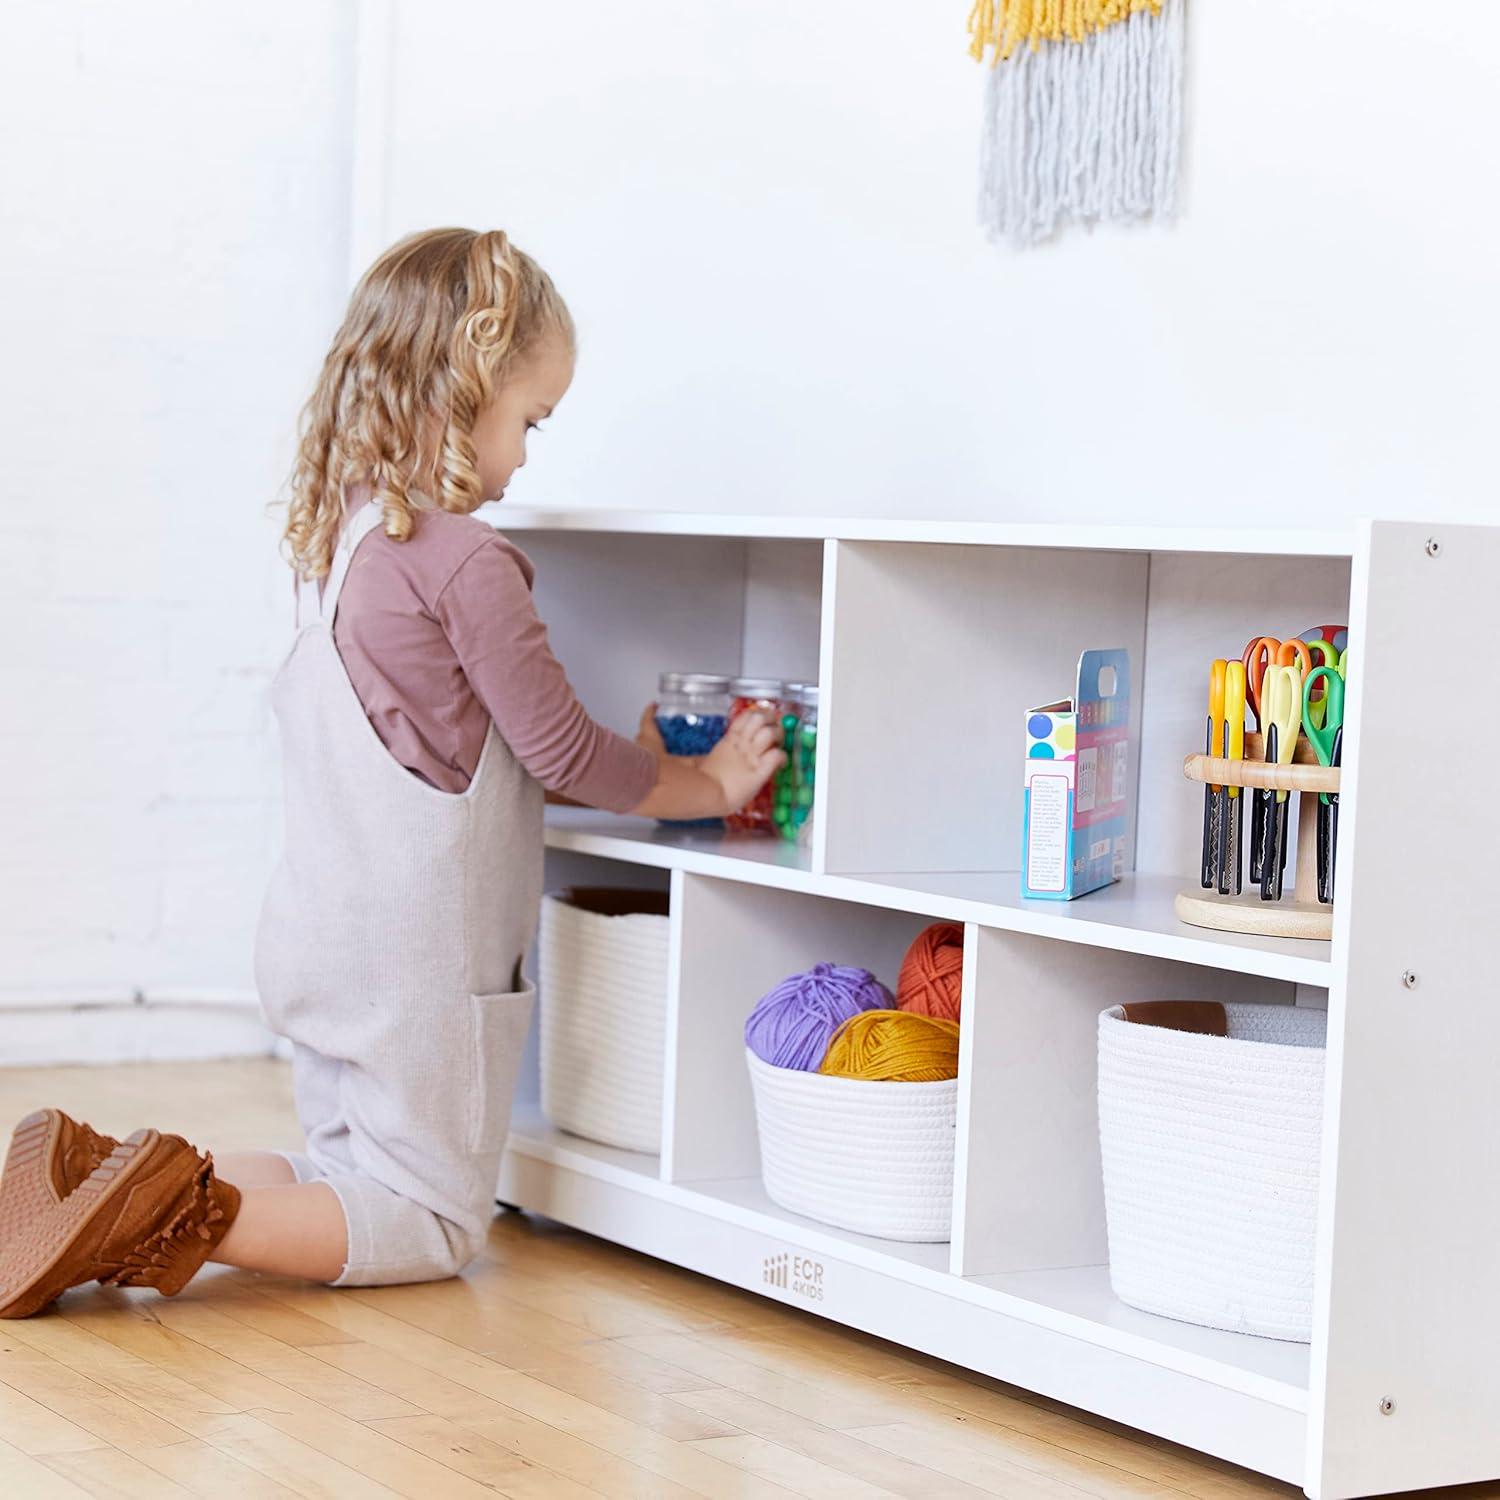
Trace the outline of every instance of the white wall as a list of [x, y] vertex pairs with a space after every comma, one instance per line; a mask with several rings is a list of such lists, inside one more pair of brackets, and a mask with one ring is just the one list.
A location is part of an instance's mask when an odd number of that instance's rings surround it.
[[[248, 989], [252, 926], [276, 836], [276, 762], [263, 691], [286, 636], [287, 585], [264, 509], [285, 474], [293, 422], [347, 290], [352, 186], [357, 257], [412, 227], [446, 221], [505, 224], [557, 274], [584, 330], [580, 379], [517, 491], [527, 502], [740, 510], [1244, 520], [1382, 513], [1495, 514], [1488, 376], [1498, 335], [1493, 103], [1500, 78], [1500, 10], [1484, 6], [1420, 35], [1397, 0], [1192, 4], [1192, 81], [1186, 215], [1173, 231], [1096, 234], [1023, 255], [990, 248], [973, 228], [979, 73], [963, 55], [963, 4], [784, 0], [558, 5], [525, 0], [287, 0], [250, 10], [171, 0], [31, 2], [0, 16], [0, 440], [0, 622], [8, 646], [0, 724], [0, 1000], [141, 992], [152, 998]], [[356, 45], [357, 8], [368, 40], [391, 23], [392, 55]], [[366, 70], [355, 140], [356, 55]]]
[[397, 0], [386, 206], [374, 239], [439, 222], [503, 225], [553, 271], [583, 326], [578, 384], [515, 494], [529, 503], [845, 513], [1312, 521], [1362, 514], [1500, 516], [1493, 474], [1493, 362], [1500, 326], [1495, 178], [1500, 6], [1468, 6], [1432, 26], [1405, 0], [1191, 1], [1186, 212], [1174, 230], [1075, 236], [1037, 252], [994, 250], [975, 231], [974, 197], [981, 73], [965, 56], [964, 0], [636, 0], [631, 5], [537, 4], [529, 0]]
[[[290, 586], [267, 511], [289, 462], [292, 428], [346, 291], [355, 7], [346, 0], [226, 7], [172, 1], [44, 3], [5, 6], [0, 26], [0, 306], [6, 356], [0, 362], [0, 632], [6, 642], [0, 760], [0, 1001], [143, 992], [149, 999], [250, 989], [251, 935], [277, 831], [277, 763], [263, 689], [289, 630]], [[22, 1046], [18, 1018], [4, 1017], [0, 1058]]]

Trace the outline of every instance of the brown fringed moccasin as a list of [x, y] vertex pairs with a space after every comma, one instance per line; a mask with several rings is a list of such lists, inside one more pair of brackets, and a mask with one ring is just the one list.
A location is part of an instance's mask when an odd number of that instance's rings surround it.
[[33, 1112], [20, 1122], [13, 1135], [0, 1184], [0, 1246], [9, 1241], [19, 1226], [64, 1200], [117, 1145], [116, 1141], [69, 1117], [60, 1110], [49, 1108]]
[[211, 1158], [200, 1154], [180, 1137], [142, 1129], [120, 1143], [61, 1201], [49, 1201], [37, 1212], [0, 1222], [0, 1318], [22, 1318], [41, 1310], [69, 1288], [94, 1280], [108, 1285], [153, 1287], [169, 1297], [184, 1287], [226, 1235], [241, 1204], [238, 1189], [215, 1178]]

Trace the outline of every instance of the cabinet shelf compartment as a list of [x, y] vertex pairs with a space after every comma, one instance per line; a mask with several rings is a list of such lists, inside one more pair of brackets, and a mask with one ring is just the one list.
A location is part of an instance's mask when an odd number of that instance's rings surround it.
[[[927, 923], [920, 916], [694, 875], [678, 875], [673, 886], [681, 919], [681, 944], [669, 1011], [668, 1073], [670, 1098], [663, 1171], [665, 1180], [685, 1184], [752, 1182], [761, 1201], [762, 1144], [743, 1037], [746, 1020], [763, 995], [787, 978], [823, 961], [867, 969], [893, 991], [906, 949]], [[951, 1176], [930, 1184], [924, 1227], [946, 1233]], [[837, 1079], [818, 1079], [816, 1085], [834, 1092], [855, 1089]], [[818, 1127], [816, 1110], [809, 1113], [810, 1130]]]
[[580, 699], [595, 718], [627, 736], [634, 736], [642, 709], [655, 699], [661, 671], [696, 671], [777, 676], [790, 680], [816, 681], [819, 672], [824, 544], [815, 540], [677, 535], [552, 534], [543, 530], [517, 538], [536, 566], [535, 598], [558, 658], [565, 664]]

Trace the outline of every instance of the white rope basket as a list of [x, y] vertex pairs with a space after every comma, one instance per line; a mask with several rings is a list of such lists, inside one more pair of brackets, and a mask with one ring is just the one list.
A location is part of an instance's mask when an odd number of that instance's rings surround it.
[[958, 1081], [907, 1083], [856, 1080], [775, 1067], [745, 1049], [755, 1100], [765, 1189], [772, 1201], [788, 1211], [846, 1230], [887, 1239], [912, 1242], [944, 1242], [950, 1239]]
[[561, 1130], [624, 1149], [655, 1154], [660, 1150], [663, 1098], [669, 921], [663, 896], [633, 891], [573, 890], [543, 898], [540, 922], [540, 1076], [542, 1111]]
[[1226, 1003], [1226, 1038], [1125, 1021], [1121, 1006], [1102, 1012], [1099, 1025], [1099, 1119], [1112, 1286], [1120, 1300], [1143, 1310], [1211, 1327], [1306, 1343], [1311, 1325], [1327, 1014], [1298, 1006]]

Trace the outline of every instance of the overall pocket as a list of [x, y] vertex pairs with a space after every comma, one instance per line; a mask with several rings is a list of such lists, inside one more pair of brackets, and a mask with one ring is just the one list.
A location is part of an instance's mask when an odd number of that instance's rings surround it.
[[500, 1153], [505, 1143], [519, 1068], [533, 1013], [536, 991], [534, 985], [526, 981], [520, 990], [470, 996], [473, 1037], [469, 1151], [479, 1154]]

